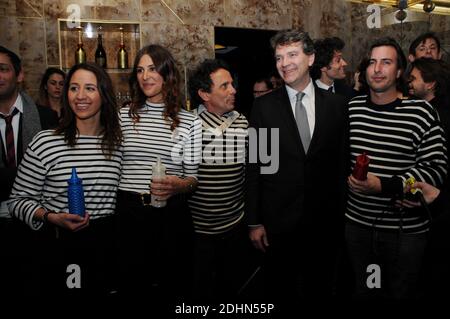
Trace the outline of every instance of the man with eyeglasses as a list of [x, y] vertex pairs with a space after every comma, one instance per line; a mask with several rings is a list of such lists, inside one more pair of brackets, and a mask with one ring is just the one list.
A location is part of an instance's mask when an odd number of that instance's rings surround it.
[[272, 82], [267, 78], [260, 78], [256, 80], [253, 86], [253, 94], [254, 98], [256, 98], [271, 92], [274, 88]]

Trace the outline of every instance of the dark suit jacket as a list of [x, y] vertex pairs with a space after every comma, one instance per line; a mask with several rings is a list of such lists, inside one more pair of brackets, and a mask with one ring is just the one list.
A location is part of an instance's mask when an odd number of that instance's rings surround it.
[[359, 93], [359, 92], [354, 90], [351, 86], [347, 85], [344, 80], [335, 80], [334, 83], [335, 94], [341, 95], [342, 96], [349, 100], [355, 96], [360, 94]]
[[268, 234], [282, 234], [301, 229], [304, 235], [315, 234], [323, 238], [324, 233], [336, 228], [343, 218], [342, 209], [345, 202], [342, 191], [345, 189], [347, 173], [345, 169], [348, 155], [346, 149], [347, 124], [346, 115], [347, 106], [343, 97], [315, 88], [315, 127], [308, 153], [304, 153], [300, 137], [285, 86], [255, 100], [250, 120], [250, 127], [257, 128], [279, 129], [279, 169], [275, 174], [267, 175], [260, 174], [261, 163], [247, 163], [247, 182], [246, 211], [248, 225], [263, 224]]
[[[39, 132], [42, 128], [50, 128], [46, 123], [51, 123], [51, 126], [55, 124], [57, 120], [53, 111], [49, 109], [42, 109], [37, 108], [31, 97], [22, 92], [21, 92], [23, 107], [23, 114], [20, 121], [19, 128], [17, 154], [17, 162], [19, 164], [28, 145], [31, 141], [35, 134]], [[1, 179], [0, 188], [0, 201], [8, 200], [15, 178], [17, 172], [17, 168], [8, 168], [4, 167], [5, 160], [5, 156], [3, 149], [4, 145], [1, 145], [0, 152], [0, 175]]]

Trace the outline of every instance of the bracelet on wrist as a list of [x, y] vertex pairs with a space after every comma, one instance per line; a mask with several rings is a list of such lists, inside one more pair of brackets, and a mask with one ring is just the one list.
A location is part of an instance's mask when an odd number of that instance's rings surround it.
[[46, 211], [43, 216], [43, 221], [44, 223], [48, 223], [48, 215], [51, 214], [55, 214], [55, 212], [53, 211]]
[[186, 180], [188, 181], [188, 184], [187, 189], [184, 190], [184, 192], [189, 193], [193, 191], [194, 186], [194, 182], [193, 182], [190, 180], [188, 180], [186, 176], [180, 176], [181, 179]]

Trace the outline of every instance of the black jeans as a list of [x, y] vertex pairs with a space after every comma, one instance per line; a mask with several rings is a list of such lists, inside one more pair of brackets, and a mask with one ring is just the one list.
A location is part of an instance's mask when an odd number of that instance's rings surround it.
[[[355, 224], [347, 223], [346, 228], [346, 244], [349, 257], [355, 276], [354, 299], [361, 300], [376, 298], [387, 300], [415, 299], [420, 296], [419, 289], [419, 280], [423, 262], [427, 237], [427, 233], [411, 234], [404, 233], [400, 230], [391, 232], [382, 230], [364, 228]], [[367, 282], [370, 275], [375, 272], [367, 268], [370, 265], [377, 265], [380, 267], [381, 281], [381, 288], [370, 288]]]
[[117, 204], [120, 260], [120, 282], [119, 295], [131, 296], [150, 297], [156, 296], [160, 299], [171, 300], [184, 296], [190, 290], [189, 282], [191, 267], [193, 231], [192, 222], [185, 200], [181, 197], [173, 197], [169, 199], [166, 208], [156, 208], [149, 206], [144, 206], [138, 194], [119, 191]]
[[194, 272], [193, 295], [196, 300], [203, 301], [226, 301], [236, 298], [240, 289], [244, 284], [251, 273], [251, 247], [246, 225], [239, 224], [224, 234], [208, 235], [210, 234], [196, 234], [194, 244]]

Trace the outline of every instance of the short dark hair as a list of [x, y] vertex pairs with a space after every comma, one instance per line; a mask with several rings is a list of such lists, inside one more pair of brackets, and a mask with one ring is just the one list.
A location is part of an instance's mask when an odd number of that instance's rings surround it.
[[337, 37], [331, 37], [329, 38], [319, 39], [314, 42], [315, 58], [314, 63], [312, 67], [310, 72], [313, 79], [318, 79], [321, 75], [320, 69], [329, 65], [332, 61], [334, 55], [336, 51], [342, 51], [345, 46], [345, 44], [343, 40]]
[[389, 46], [395, 49], [397, 54], [397, 61], [396, 59], [397, 66], [397, 70], [401, 70], [401, 75], [396, 81], [397, 89], [403, 93], [406, 93], [406, 85], [404, 79], [404, 73], [407, 64], [407, 60], [400, 46], [396, 40], [390, 37], [384, 37], [375, 40], [370, 47], [368, 58], [370, 62], [370, 57], [373, 50], [375, 48], [383, 46]]
[[5, 47], [1, 46], [0, 47], [0, 53], [5, 54], [10, 58], [12, 64], [15, 71], [16, 76], [19, 75], [19, 74], [22, 69], [21, 59], [20, 59], [18, 55], [13, 52]]
[[438, 52], [440, 52], [441, 46], [440, 40], [434, 32], [428, 32], [420, 35], [415, 39], [412, 42], [409, 48], [409, 54], [414, 55], [415, 57], [415, 52], [417, 48], [418, 47], [428, 39], [434, 39], [437, 45]]
[[261, 78], [257, 78], [254, 82], [254, 84], [258, 83], [262, 83], [264, 82], [266, 86], [269, 90], [272, 90], [274, 88], [272, 83], [268, 77], [259, 77]]
[[111, 79], [104, 69], [93, 63], [77, 64], [70, 69], [67, 75], [63, 90], [62, 101], [61, 120], [55, 132], [55, 133], [64, 135], [64, 139], [70, 147], [75, 147], [78, 133], [75, 116], [70, 106], [68, 96], [70, 85], [70, 81], [77, 70], [85, 70], [93, 73], [97, 80], [97, 86], [101, 100], [100, 122], [103, 127], [102, 148], [104, 155], [111, 158], [113, 152], [118, 149], [122, 140], [117, 104]]
[[307, 55], [311, 55], [314, 54], [314, 44], [308, 33], [304, 31], [295, 29], [288, 30], [284, 30], [280, 31], [273, 36], [270, 41], [272, 47], [274, 51], [277, 46], [282, 46], [287, 45], [298, 42], [302, 43], [303, 52]]
[[195, 68], [191, 73], [189, 77], [189, 92], [192, 102], [192, 107], [197, 107], [204, 102], [202, 98], [198, 95], [198, 90], [201, 90], [205, 92], [211, 92], [213, 82], [210, 75], [220, 69], [224, 69], [230, 72], [230, 68], [228, 66], [224, 61], [217, 59], [206, 59]]
[[425, 83], [436, 82], [434, 90], [434, 96], [444, 96], [448, 94], [448, 90], [450, 82], [450, 65], [444, 61], [440, 60], [436, 60], [431, 58], [424, 58], [415, 59], [409, 66], [405, 74], [409, 76], [413, 69], [416, 68], [420, 73]]

